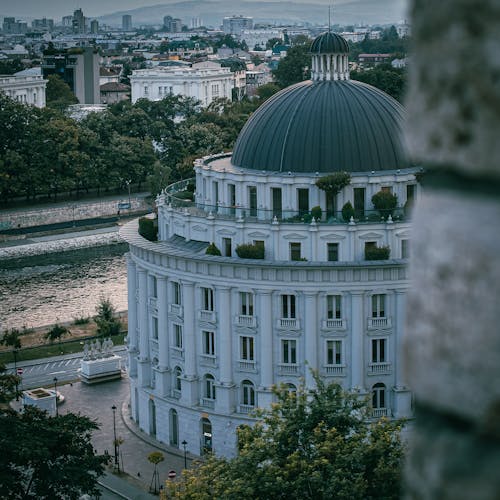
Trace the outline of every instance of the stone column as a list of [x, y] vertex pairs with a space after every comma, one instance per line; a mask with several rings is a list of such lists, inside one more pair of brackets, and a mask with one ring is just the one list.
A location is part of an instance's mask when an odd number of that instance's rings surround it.
[[216, 309], [218, 313], [218, 323], [219, 340], [216, 339], [216, 348], [218, 355], [220, 370], [220, 384], [217, 388], [217, 397], [216, 406], [218, 410], [224, 413], [230, 413], [234, 407], [234, 385], [232, 381], [233, 361], [232, 357], [231, 316], [231, 287], [217, 286], [216, 291]]
[[157, 279], [157, 300], [158, 322], [158, 339], [159, 363], [156, 375], [156, 390], [159, 395], [163, 396], [167, 394], [169, 389], [169, 369], [168, 365], [169, 341], [170, 333], [168, 327], [168, 282], [166, 276], [159, 276]]
[[127, 276], [128, 298], [128, 352], [129, 374], [132, 378], [137, 376], [137, 364], [138, 340], [137, 307], [137, 299], [138, 293], [137, 286], [136, 265], [129, 253], [127, 256]]
[[316, 370], [319, 368], [318, 363], [318, 324], [319, 318], [318, 309], [317, 292], [308, 291], [304, 292], [305, 300], [305, 309], [303, 330], [305, 339], [305, 359], [308, 363], [305, 367], [305, 381], [306, 387], [311, 388], [315, 386], [314, 380], [310, 369]]
[[364, 372], [365, 374], [364, 337], [364, 324], [366, 320], [366, 315], [364, 311], [363, 302], [364, 296], [362, 291], [353, 291], [351, 294], [351, 317], [350, 321], [351, 327], [351, 361], [352, 367], [351, 372], [352, 376], [351, 385], [353, 389], [358, 390], [362, 393], [365, 393]]
[[182, 382], [182, 399], [184, 404], [191, 405], [196, 404], [198, 399], [198, 383], [196, 365], [196, 338], [195, 334], [196, 322], [195, 290], [194, 283], [190, 282], [182, 281], [182, 287], [183, 295], [182, 299], [184, 316], [184, 326], [183, 330], [184, 352], [185, 361], [184, 366], [184, 376]]
[[258, 340], [260, 343], [260, 373], [261, 377], [260, 382], [260, 387], [258, 388], [259, 396], [259, 406], [265, 407], [269, 407], [272, 401], [271, 388], [274, 382], [273, 369], [274, 369], [273, 360], [273, 333], [272, 310], [272, 292], [269, 290], [258, 290], [259, 307], [260, 311], [259, 317], [260, 327], [260, 337]]
[[425, 168], [424, 189], [415, 206], [411, 256], [412, 288], [409, 295], [405, 357], [408, 381], [415, 393], [416, 424], [413, 430], [413, 441], [407, 458], [406, 497], [414, 499], [500, 499], [500, 371], [499, 299], [500, 295], [500, 143], [499, 139], [500, 121], [499, 62], [494, 48], [498, 47], [500, 28], [500, 5], [498, 0], [471, 0], [434, 2], [430, 0], [412, 0], [414, 46], [409, 96], [409, 123], [407, 136], [415, 159]]
[[148, 300], [147, 277], [147, 271], [144, 269], [139, 269], [138, 274], [139, 280], [138, 278], [139, 285], [138, 292], [139, 296], [138, 311], [139, 350], [138, 369], [139, 386], [144, 387], [149, 386], [150, 382], [149, 340], [149, 328], [147, 298]]

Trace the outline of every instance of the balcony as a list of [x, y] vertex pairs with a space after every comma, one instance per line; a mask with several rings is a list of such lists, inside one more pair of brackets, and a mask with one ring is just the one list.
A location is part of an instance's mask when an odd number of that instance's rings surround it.
[[201, 398], [200, 401], [200, 406], [211, 409], [214, 409], [215, 407], [215, 401], [214, 399], [206, 398]]
[[277, 322], [277, 327], [280, 329], [294, 330], [298, 330], [300, 327], [300, 323], [298, 319], [294, 318], [279, 318]]
[[324, 372], [326, 376], [344, 376], [345, 374], [345, 366], [343, 365], [327, 365], [323, 367]]
[[387, 408], [375, 408], [373, 409], [372, 410], [372, 417], [374, 418], [378, 418], [385, 417], [389, 416], [389, 409]]
[[181, 391], [176, 389], [173, 389], [171, 392], [171, 397], [175, 399], [180, 399], [181, 397]]
[[323, 326], [322, 324], [323, 329], [328, 330], [345, 330], [347, 327], [347, 323], [345, 319], [328, 319], [323, 321]]
[[183, 307], [180, 305], [171, 303], [169, 308], [169, 312], [178, 316], [181, 317], [183, 316]]
[[209, 322], [214, 323], [216, 322], [216, 315], [215, 311], [211, 311], [202, 310], [198, 311], [198, 319], [201, 321]]
[[241, 404], [242, 405], [238, 405], [237, 409], [238, 413], [244, 414], [248, 414], [255, 410], [255, 406], [251, 405], [247, 405]]
[[182, 359], [183, 361], [184, 357], [184, 350], [183, 348], [175, 347], [171, 347], [170, 350], [171, 353], [173, 358]]
[[282, 375], [297, 375], [299, 372], [299, 366], [298, 364], [286, 363], [281, 363], [278, 365], [279, 369], [279, 374]]
[[215, 355], [201, 354], [200, 357], [200, 363], [205, 366], [215, 367], [217, 364], [217, 359]]
[[391, 371], [391, 363], [387, 362], [379, 362], [375, 363], [370, 363], [368, 367], [368, 374], [389, 374]]
[[158, 309], [157, 308], [157, 298], [155, 297], [149, 297], [148, 303], [150, 308], [154, 310]]
[[378, 329], [384, 329], [391, 328], [392, 326], [392, 322], [390, 317], [371, 317], [373, 318], [368, 318], [368, 326], [367, 326], [369, 330]]
[[239, 370], [241, 371], [254, 372], [256, 371], [256, 362], [252, 360], [253, 361], [245, 360], [239, 360], [237, 365]]
[[255, 316], [243, 315], [237, 315], [235, 318], [235, 324], [238, 326], [253, 328], [257, 327], [256, 326], [256, 318]]

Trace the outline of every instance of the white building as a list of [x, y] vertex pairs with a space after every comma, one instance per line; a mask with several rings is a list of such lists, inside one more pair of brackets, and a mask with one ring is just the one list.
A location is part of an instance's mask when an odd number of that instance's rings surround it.
[[29, 104], [38, 107], [45, 107], [46, 103], [46, 88], [47, 80], [43, 79], [39, 67], [32, 70], [27, 70], [11, 75], [0, 75], [0, 90], [12, 99], [25, 104]]
[[244, 29], [253, 29], [253, 18], [244, 16], [233, 16], [229, 17], [223, 17], [223, 23], [222, 28], [224, 33], [239, 36]]
[[143, 98], [155, 101], [160, 100], [167, 95], [174, 94], [192, 97], [201, 101], [203, 106], [207, 106], [214, 100], [218, 98], [226, 98], [231, 100], [231, 93], [233, 86], [233, 76], [229, 68], [223, 67], [217, 63], [207, 61], [193, 64], [188, 67], [165, 67], [159, 66], [149, 69], [133, 71], [130, 78], [132, 103], [135, 103], [138, 99]]
[[[158, 198], [159, 242], [150, 242], [139, 236], [136, 221], [122, 227], [121, 234], [130, 245], [128, 257], [128, 342], [132, 416], [145, 432], [174, 447], [185, 441], [190, 452], [197, 454], [210, 450], [227, 457], [236, 454], [236, 427], [253, 423], [252, 410], [271, 405], [273, 384], [287, 384], [291, 391], [304, 381], [309, 387], [314, 383], [310, 368], [318, 370], [321, 377], [370, 397], [373, 418], [411, 416], [411, 394], [404, 380], [400, 350], [404, 334], [406, 292], [409, 286], [407, 262], [411, 224], [403, 207], [388, 216], [373, 209], [371, 197], [381, 190], [397, 194], [400, 208], [417, 196], [416, 168], [408, 162], [401, 136], [403, 109], [391, 97], [368, 85], [348, 79], [348, 44], [339, 36], [327, 32], [312, 42], [312, 81], [301, 82], [274, 95], [253, 114], [241, 132], [233, 152], [196, 160], [195, 199], [192, 203], [176, 195], [189, 181], [172, 184]], [[350, 172], [350, 183], [335, 196], [327, 195], [315, 185], [319, 177], [341, 171]], [[391, 256], [385, 260], [366, 260], [365, 252], [376, 246], [389, 246]], [[240, 244], [250, 244], [264, 259], [239, 257]], [[207, 255], [205, 251], [211, 241], [220, 249], [222, 256]], [[354, 212], [341, 214], [339, 210], [349, 200]]]

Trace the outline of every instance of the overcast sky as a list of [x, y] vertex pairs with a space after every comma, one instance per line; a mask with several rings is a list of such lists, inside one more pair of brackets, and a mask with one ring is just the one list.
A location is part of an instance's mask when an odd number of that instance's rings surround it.
[[[166, 1], [156, 0], [16, 0], [0, 0], [0, 17], [7, 16], [15, 16], [19, 18], [35, 18], [44, 17], [53, 18], [57, 22], [61, 21], [62, 16], [72, 14], [75, 9], [82, 8], [85, 16], [90, 18], [112, 13], [118, 11], [122, 11], [147, 6], [153, 5], [175, 3], [183, 0], [170, 0]], [[294, 0], [298, 3], [334, 4], [347, 3], [353, 0]], [[394, 0], [394, 4], [400, 4], [402, 0]], [[371, 0], [375, 3], [379, 0]]]

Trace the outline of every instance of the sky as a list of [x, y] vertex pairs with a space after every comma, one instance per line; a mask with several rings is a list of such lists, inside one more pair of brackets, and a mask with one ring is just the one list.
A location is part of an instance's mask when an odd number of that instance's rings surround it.
[[[71, 15], [75, 9], [82, 8], [83, 12], [86, 17], [96, 17], [115, 12], [138, 8], [153, 5], [175, 3], [183, 0], [169, 0], [165, 1], [159, 0], [19, 0], [15, 1], [9, 0], [0, 0], [0, 17], [7, 16], [12, 16], [29, 19], [44, 17], [52, 18], [57, 22], [61, 21], [62, 16]], [[294, 0], [300, 3], [333, 4], [348, 3], [352, 0]], [[403, 1], [409, 0], [394, 0], [395, 6]], [[371, 0], [375, 3], [379, 0]]]

